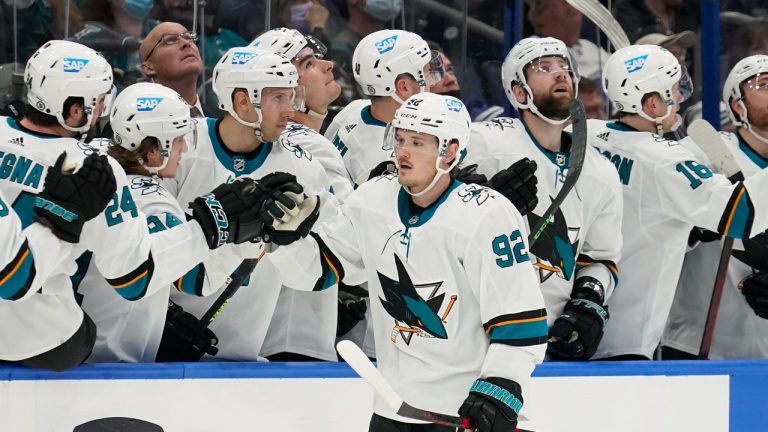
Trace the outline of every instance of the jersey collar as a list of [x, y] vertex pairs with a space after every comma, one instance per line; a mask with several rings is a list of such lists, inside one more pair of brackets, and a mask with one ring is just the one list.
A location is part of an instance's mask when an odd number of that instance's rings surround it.
[[611, 129], [624, 132], [641, 132], [639, 131], [633, 127], [623, 122], [619, 121], [614, 121], [610, 122], [607, 122], [605, 126]]
[[376, 126], [386, 127], [387, 123], [381, 121], [373, 117], [371, 110], [371, 105], [365, 105], [361, 110], [361, 118], [365, 124]]
[[[46, 139], [51, 139], [72, 138], [70, 137], [63, 137], [58, 135], [39, 132], [34, 131], [29, 129], [25, 127], [15, 120], [10, 117], [7, 117], [7, 122], [8, 126], [19, 131], [39, 138]], [[76, 139], [75, 137], [71, 139]]]
[[555, 152], [541, 146], [523, 119], [521, 118], [520, 120], [524, 127], [526, 132], [537, 149], [538, 149], [554, 164], [561, 169], [569, 168], [569, 156], [571, 144], [571, 135], [564, 131], [561, 134], [561, 147], [562, 151]]
[[418, 227], [429, 221], [434, 214], [436, 210], [442, 203], [446, 201], [451, 192], [464, 183], [454, 179], [447, 189], [441, 194], [440, 198], [430, 205], [422, 209], [414, 205], [409, 194], [405, 190], [401, 185], [398, 196], [398, 212], [401, 221], [406, 228]]
[[753, 149], [749, 145], [742, 137], [738, 130], [735, 134], [738, 139], [738, 144], [741, 151], [745, 153], [750, 160], [754, 163], [761, 169], [765, 169], [768, 165], [768, 159], [763, 157]]
[[208, 129], [208, 135], [217, 158], [222, 165], [233, 173], [236, 177], [242, 175], [249, 174], [261, 167], [272, 150], [273, 142], [264, 142], [257, 149], [252, 152], [246, 153], [235, 153], [228, 149], [222, 142], [218, 129], [220, 125], [221, 119], [211, 118], [206, 118]]

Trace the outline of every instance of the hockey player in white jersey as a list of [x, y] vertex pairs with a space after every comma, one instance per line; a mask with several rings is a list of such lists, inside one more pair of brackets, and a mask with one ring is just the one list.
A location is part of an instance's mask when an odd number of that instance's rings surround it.
[[595, 358], [651, 359], [661, 339], [680, 273], [690, 230], [697, 226], [735, 238], [748, 238], [768, 228], [768, 204], [764, 192], [768, 186], [768, 171], [762, 170], [750, 176], [743, 182], [733, 184], [723, 175], [714, 173], [677, 142], [664, 139], [661, 135], [672, 130], [676, 122], [676, 113], [689, 91], [687, 74], [670, 52], [658, 46], [640, 45], [619, 49], [608, 59], [603, 76], [603, 85], [608, 96], [620, 112], [618, 121], [596, 126], [589, 129], [590, 143], [599, 149], [617, 167], [623, 187], [624, 206], [621, 286], [608, 301], [612, 317]]
[[[115, 179], [106, 157], [93, 155], [86, 157], [76, 172], [62, 172], [66, 155], [62, 154], [48, 171], [43, 188], [35, 199], [40, 199], [40, 205], [35, 206], [35, 222], [28, 222], [26, 229], [16, 212], [0, 192], [0, 232], [4, 233], [0, 251], [0, 310], [11, 317], [15, 316], [14, 303], [29, 300], [33, 304], [57, 304], [57, 292], [47, 290], [43, 285], [56, 275], [74, 272], [75, 264], [72, 254], [73, 243], [60, 239], [55, 231], [71, 240], [78, 239], [85, 222], [101, 214], [115, 192]], [[96, 336], [96, 329], [93, 322], [87, 315], [83, 315], [82, 321], [73, 334], [48, 350], [28, 357], [13, 350], [11, 339], [21, 337], [25, 329], [22, 322], [9, 320], [2, 323], [7, 326], [0, 337], [0, 361], [20, 364], [28, 367], [61, 371], [71, 368], [83, 362], [91, 352]], [[33, 315], [32, 319], [45, 320], [49, 317]], [[27, 313], [35, 313], [34, 309], [26, 309]]]
[[331, 140], [341, 154], [350, 177], [357, 185], [369, 179], [372, 170], [383, 161], [392, 160], [392, 151], [383, 148], [384, 132], [387, 125], [393, 118], [395, 110], [411, 95], [429, 90], [429, 83], [438, 81], [442, 78], [439, 57], [418, 34], [400, 30], [381, 30], [365, 36], [358, 44], [353, 54], [354, 78], [364, 94], [369, 96], [370, 100], [358, 100], [351, 103], [338, 113], [326, 131], [325, 136]]
[[[367, 280], [370, 293], [379, 370], [402, 398], [423, 409], [470, 418], [481, 432], [514, 431], [529, 377], [535, 365], [543, 359], [547, 334], [546, 311], [527, 250], [527, 236], [523, 219], [510, 202], [491, 189], [454, 180], [450, 174], [469, 138], [469, 115], [461, 100], [425, 92], [410, 97], [396, 112], [388, 141], [393, 148], [400, 173], [385, 175], [362, 184], [342, 205], [342, 215], [329, 223], [318, 225], [312, 235], [291, 245], [278, 247], [270, 255], [279, 265], [287, 284], [305, 284], [307, 280], [341, 279], [355, 285]], [[369, 431], [415, 431], [425, 427], [414, 420], [400, 417], [376, 395]], [[447, 355], [451, 358], [450, 372], [445, 369]], [[454, 430], [436, 426], [429, 431]], [[511, 395], [504, 401], [500, 394]]]
[[[587, 360], [593, 355], [601, 339], [608, 314], [604, 305], [617, 283], [617, 264], [620, 254], [622, 205], [620, 184], [615, 169], [595, 149], [587, 149], [581, 175], [539, 240], [530, 251], [547, 307], [550, 329], [549, 356], [563, 360]], [[465, 164], [478, 164], [478, 172], [490, 177], [513, 164], [530, 164], [538, 180], [538, 201], [527, 215], [529, 226], [534, 225], [559, 191], [569, 168], [570, 135], [563, 130], [569, 118], [569, 106], [576, 94], [579, 77], [564, 43], [554, 38], [526, 38], [517, 43], [508, 54], [502, 66], [502, 81], [509, 100], [520, 112], [520, 119], [500, 118], [472, 125], [472, 132]], [[513, 195], [509, 197], [522, 210]]]
[[[104, 149], [125, 169], [133, 203], [146, 217], [153, 250], [158, 254], [173, 256], [175, 266], [154, 272], [155, 279], [165, 279], [168, 288], [172, 283], [177, 290], [191, 295], [204, 296], [217, 291], [244, 258], [258, 258], [260, 243], [247, 249], [234, 245], [225, 245], [213, 210], [221, 213], [237, 230], [230, 230], [236, 243], [249, 246], [252, 239], [261, 234], [259, 212], [249, 211], [249, 207], [262, 205], [262, 188], [273, 179], [259, 180], [258, 184], [243, 181], [220, 185], [209, 196], [197, 198], [192, 204], [192, 219], [188, 221], [180, 204], [159, 184], [159, 178], [174, 177], [182, 154], [188, 148], [184, 135], [193, 136], [194, 124], [187, 104], [176, 92], [158, 84], [140, 83], [127, 87], [115, 99], [109, 116], [115, 137]], [[97, 340], [90, 362], [154, 362], [163, 334], [170, 290], [164, 289], [131, 303], [127, 302], [110, 289], [93, 264], [85, 268], [78, 292], [83, 296], [81, 305], [97, 324]]]
[[[296, 68], [287, 59], [263, 49], [251, 47], [237, 47], [229, 50], [216, 65], [213, 76], [213, 88], [225, 113], [222, 119], [207, 118], [198, 124], [196, 146], [183, 157], [175, 179], [163, 179], [163, 184], [183, 203], [222, 182], [245, 176], [257, 178], [273, 172], [287, 172], [293, 174], [305, 187], [307, 194], [320, 195], [319, 212], [322, 218], [332, 218], [338, 211], [338, 204], [329, 191], [330, 183], [321, 165], [300, 147], [280, 138], [294, 112], [303, 109], [303, 89], [299, 86]], [[336, 290], [333, 284], [302, 287], [309, 292], [284, 293], [280, 301], [285, 304], [287, 324], [272, 331], [274, 343], [265, 348], [264, 342], [281, 290], [281, 278], [268, 260], [261, 260], [247, 283], [242, 287], [210, 326], [219, 339], [219, 358], [235, 360], [258, 360], [265, 356], [286, 352], [327, 360], [336, 360], [334, 342], [336, 318]], [[172, 300], [199, 318], [208, 309], [219, 293], [204, 299], [172, 293]], [[293, 328], [302, 330], [301, 337], [295, 336]], [[316, 218], [319, 210], [315, 208], [309, 212]], [[287, 340], [285, 334], [293, 335]]]
[[[768, 358], [768, 256], [766, 250], [768, 235], [764, 232], [749, 239], [737, 240], [734, 245], [714, 333], [709, 357], [715, 359]], [[733, 133], [722, 134], [745, 176], [749, 176], [768, 167], [768, 75], [768, 55], [754, 55], [739, 61], [729, 73], [723, 89], [723, 102], [728, 105], [731, 121], [739, 128]], [[695, 357], [699, 350], [717, 268], [716, 263], [722, 250], [722, 242], [714, 241], [700, 244], [686, 254], [685, 261], [666, 328], [663, 345], [678, 351], [676, 357]]]

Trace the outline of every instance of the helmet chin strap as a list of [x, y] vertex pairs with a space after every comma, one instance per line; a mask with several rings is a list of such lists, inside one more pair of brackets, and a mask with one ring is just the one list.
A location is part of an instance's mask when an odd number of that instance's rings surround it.
[[657, 135], [661, 136], [664, 135], [663, 122], [667, 117], [669, 117], [672, 112], [671, 106], [668, 105], [666, 113], [662, 116], [658, 117], [652, 117], [647, 114], [644, 110], [641, 110], [637, 113], [643, 118], [654, 123], [655, 125]]
[[[423, 190], [417, 193], [411, 192], [410, 188], [403, 185], [403, 189], [410, 195], [413, 197], [419, 197], [425, 194], [432, 189], [443, 175], [449, 174], [452, 169], [458, 164], [458, 154], [453, 163], [446, 169], [443, 169], [439, 166], [444, 157], [438, 157], [436, 161], [436, 168], [437, 172], [428, 186]], [[399, 163], [395, 157], [395, 162], [399, 171]]]
[[236, 121], [242, 125], [253, 129], [255, 134], [259, 139], [259, 140], [263, 141], [263, 136], [261, 126], [261, 121], [262, 117], [259, 109], [255, 109], [259, 119], [257, 122], [250, 122], [246, 121], [239, 116], [234, 110], [230, 111], [229, 112]]
[[744, 130], [745, 129], [753, 136], [758, 140], [763, 143], [768, 144], [768, 137], [764, 137], [757, 133], [753, 128], [751, 124], [748, 119], [748, 113], [747, 108], [743, 101], [738, 101], [744, 111], [743, 116], [740, 115], [743, 126]]
[[526, 95], [527, 93], [528, 102], [521, 106], [522, 109], [527, 109], [535, 115], [546, 122], [553, 125], [561, 125], [570, 120], [570, 116], [566, 117], [565, 119], [559, 120], [552, 119], [546, 116], [541, 113], [533, 102], [533, 96], [527, 86], [525, 88]]

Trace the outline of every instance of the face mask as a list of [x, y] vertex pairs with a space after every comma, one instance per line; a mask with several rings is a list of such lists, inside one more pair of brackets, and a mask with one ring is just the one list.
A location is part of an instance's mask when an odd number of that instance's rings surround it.
[[125, 0], [122, 7], [125, 11], [134, 18], [141, 20], [145, 19], [148, 16], [154, 5], [154, 0]]
[[305, 35], [309, 34], [309, 24], [306, 19], [308, 12], [312, 5], [312, 3], [307, 3], [291, 6], [290, 10], [291, 16], [291, 20], [293, 28]]
[[398, 15], [402, 8], [403, 4], [403, 0], [367, 0], [364, 9], [368, 14], [381, 21], [390, 21]]

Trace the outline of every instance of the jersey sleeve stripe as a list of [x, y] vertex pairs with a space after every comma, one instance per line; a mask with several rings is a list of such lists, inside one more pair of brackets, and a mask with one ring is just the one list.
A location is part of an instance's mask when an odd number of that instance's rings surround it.
[[30, 289], [36, 273], [33, 256], [26, 240], [14, 258], [0, 273], [0, 298], [7, 300], [17, 300], [23, 297]]
[[323, 241], [322, 238], [314, 233], [310, 233], [317, 243], [320, 249], [321, 274], [312, 290], [315, 291], [321, 291], [329, 288], [337, 284], [343, 280], [344, 276], [344, 271], [340, 261], [331, 251]]
[[576, 272], [588, 266], [595, 264], [601, 264], [605, 266], [610, 272], [613, 278], [614, 284], [618, 284], [618, 275], [619, 271], [616, 263], [610, 260], [595, 260], [585, 254], [580, 254], [577, 259], [576, 266], [577, 264]]
[[115, 279], [107, 279], [108, 283], [124, 298], [128, 300], [137, 300], [143, 297], [146, 293], [154, 268], [154, 261], [150, 252], [148, 259], [137, 268], [126, 275]]
[[183, 276], [174, 282], [174, 285], [177, 290], [184, 293], [197, 296], [202, 296], [204, 281], [205, 283], [205, 274], [206, 270], [202, 263], [193, 268]]
[[751, 230], [754, 214], [754, 207], [744, 185], [740, 183], [733, 193], [724, 212], [718, 227], [719, 232], [729, 237], [736, 238], [747, 238]]
[[539, 309], [537, 310], [527, 311], [515, 314], [503, 315], [495, 318], [484, 325], [484, 329], [489, 336], [491, 343], [498, 343], [515, 346], [524, 346], [537, 345], [546, 343], [548, 332], [548, 328], [545, 309]]

